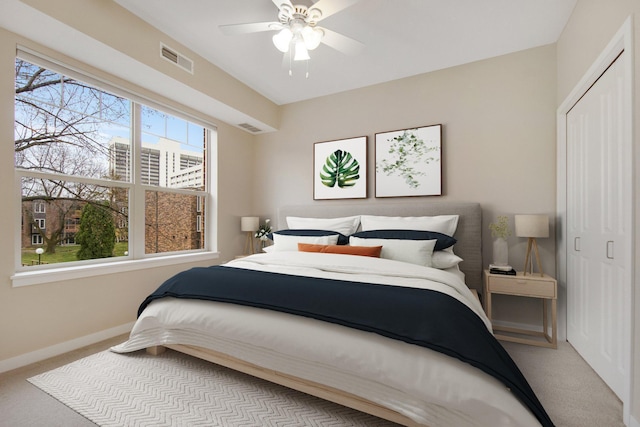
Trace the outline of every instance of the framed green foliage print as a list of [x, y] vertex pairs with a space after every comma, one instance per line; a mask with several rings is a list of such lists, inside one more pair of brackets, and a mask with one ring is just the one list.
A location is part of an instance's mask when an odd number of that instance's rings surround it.
[[366, 181], [367, 173], [367, 136], [346, 139], [314, 143], [314, 200], [367, 198], [367, 185]]
[[375, 197], [430, 196], [437, 196], [442, 195], [441, 151], [442, 125], [433, 125], [422, 127], [379, 133], [375, 134]]

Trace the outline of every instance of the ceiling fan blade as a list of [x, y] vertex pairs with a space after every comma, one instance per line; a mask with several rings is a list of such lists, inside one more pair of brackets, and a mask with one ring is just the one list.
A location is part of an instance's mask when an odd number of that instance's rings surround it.
[[223, 34], [228, 35], [238, 35], [259, 32], [270, 31], [274, 31], [282, 28], [282, 24], [279, 22], [275, 22], [262, 22], [254, 23], [236, 24], [220, 25], [219, 28]]
[[290, 0], [273, 0], [271, 1], [275, 4], [278, 9], [281, 9], [281, 7], [284, 3], [285, 4], [292, 9], [293, 9], [293, 6]]
[[[310, 10], [315, 9], [319, 9], [321, 12], [321, 17], [316, 21], [320, 21], [358, 2], [360, 0], [320, 0], [309, 7]], [[275, 4], [279, 0], [273, 0]]]
[[360, 42], [336, 32], [329, 30], [325, 28], [320, 29], [325, 33], [321, 41], [321, 42], [343, 53], [350, 55], [355, 55], [361, 52], [364, 48], [364, 44]]
[[292, 9], [293, 9], [293, 5], [290, 0], [271, 0], [276, 6], [278, 9], [278, 10], [282, 9], [282, 5], [285, 4]]

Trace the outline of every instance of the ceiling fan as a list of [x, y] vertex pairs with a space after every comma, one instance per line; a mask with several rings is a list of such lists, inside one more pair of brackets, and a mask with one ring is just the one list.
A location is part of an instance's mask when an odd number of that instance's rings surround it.
[[313, 50], [322, 43], [346, 54], [356, 54], [363, 48], [363, 44], [355, 40], [328, 29], [317, 26], [318, 22], [350, 6], [360, 0], [321, 0], [309, 6], [292, 4], [290, 0], [271, 0], [278, 8], [278, 21], [223, 25], [218, 28], [226, 35], [236, 35], [269, 31], [278, 31], [272, 38], [275, 47], [285, 54], [285, 60], [289, 60], [289, 72], [291, 76], [291, 61], [308, 61], [310, 57], [308, 51]]

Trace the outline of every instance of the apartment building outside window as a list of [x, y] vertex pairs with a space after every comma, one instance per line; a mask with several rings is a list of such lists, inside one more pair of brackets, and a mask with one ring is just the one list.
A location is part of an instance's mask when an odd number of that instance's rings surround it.
[[34, 213], [46, 213], [46, 205], [44, 202], [40, 201], [34, 201], [33, 208]]
[[[124, 257], [136, 259], [163, 254], [206, 250], [207, 246], [205, 231], [207, 227], [206, 202], [211, 197], [206, 178], [207, 162], [206, 151], [214, 129], [187, 119], [180, 112], [163, 110], [120, 89], [49, 62], [24, 54], [28, 59], [16, 58], [15, 109], [15, 168], [21, 187], [20, 204], [22, 213], [20, 263], [23, 268], [31, 267], [36, 245], [44, 249], [43, 259], [48, 265], [78, 261], [87, 262]], [[104, 227], [116, 230], [105, 238], [113, 243], [113, 249], [81, 261], [77, 256], [78, 249], [85, 244], [81, 238], [83, 227], [95, 226], [98, 216]]]

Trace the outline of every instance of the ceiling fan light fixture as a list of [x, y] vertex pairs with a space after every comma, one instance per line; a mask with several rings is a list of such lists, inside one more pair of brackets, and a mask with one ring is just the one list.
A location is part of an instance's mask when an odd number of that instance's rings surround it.
[[322, 20], [354, 4], [360, 0], [306, 0], [305, 3], [312, 3], [311, 6], [290, 3], [293, 0], [271, 0], [278, 9], [278, 21], [272, 22], [258, 22], [242, 24], [223, 25], [219, 27], [224, 34], [233, 35], [269, 31], [274, 31], [278, 33], [272, 36], [272, 42], [277, 49], [284, 54], [283, 63], [289, 63], [289, 75], [292, 75], [293, 62], [304, 62], [306, 67], [306, 78], [309, 74], [310, 51], [316, 49], [322, 42], [343, 53], [353, 53], [361, 48], [362, 43], [330, 30], [318, 27], [317, 24]]
[[293, 38], [293, 34], [289, 28], [284, 28], [273, 36], [272, 39], [275, 46], [278, 50], [284, 53], [288, 52], [290, 45], [291, 41]]

